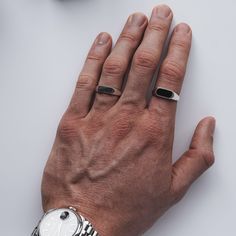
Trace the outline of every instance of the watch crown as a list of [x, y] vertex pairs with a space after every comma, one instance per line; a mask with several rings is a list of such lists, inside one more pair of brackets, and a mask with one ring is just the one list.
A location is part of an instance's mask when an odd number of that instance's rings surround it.
[[76, 208], [70, 206], [69, 209], [75, 211], [76, 212], [77, 211]]

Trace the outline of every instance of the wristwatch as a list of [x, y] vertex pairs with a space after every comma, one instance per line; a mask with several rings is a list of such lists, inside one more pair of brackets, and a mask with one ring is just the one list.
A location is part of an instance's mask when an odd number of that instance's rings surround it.
[[98, 236], [98, 234], [93, 227], [91, 223], [78, 213], [77, 212], [75, 208], [71, 207], [67, 208], [52, 209], [47, 212], [46, 212], [39, 222], [37, 226], [34, 230], [31, 236]]

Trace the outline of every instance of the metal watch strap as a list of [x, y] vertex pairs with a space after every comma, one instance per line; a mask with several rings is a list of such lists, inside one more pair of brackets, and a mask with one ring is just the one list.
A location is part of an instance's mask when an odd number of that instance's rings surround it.
[[85, 219], [84, 218], [83, 227], [83, 228], [80, 234], [77, 235], [79, 236], [98, 236], [98, 234], [94, 229], [91, 223]]
[[[80, 233], [75, 234], [75, 236], [99, 236], [97, 232], [93, 227], [91, 223], [83, 217], [81, 215], [82, 221], [83, 219], [83, 224], [82, 229]], [[39, 236], [38, 226], [37, 226], [32, 233], [31, 236]]]

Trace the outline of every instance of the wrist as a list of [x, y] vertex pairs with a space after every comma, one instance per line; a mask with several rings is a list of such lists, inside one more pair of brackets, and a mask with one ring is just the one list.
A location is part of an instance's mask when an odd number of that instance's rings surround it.
[[60, 201], [48, 204], [43, 203], [43, 209], [45, 213], [49, 211], [49, 210], [56, 209], [72, 207], [76, 210], [77, 214], [78, 214], [83, 217], [92, 224], [93, 227], [97, 232], [99, 236], [117, 235], [119, 235], [115, 233], [116, 231], [114, 225], [119, 225], [116, 220], [110, 218], [109, 216], [105, 219], [103, 218], [98, 209], [91, 209], [91, 207], [86, 207], [81, 205], [79, 206], [76, 204], [70, 204], [70, 202], [68, 202], [68, 204], [63, 201]]

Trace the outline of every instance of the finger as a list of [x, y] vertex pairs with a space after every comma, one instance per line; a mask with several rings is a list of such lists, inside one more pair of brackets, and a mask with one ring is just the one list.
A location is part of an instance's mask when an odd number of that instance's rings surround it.
[[126, 86], [120, 101], [124, 104], [134, 104], [140, 106], [146, 106], [146, 102], [145, 98], [152, 78], [157, 68], [158, 63], [159, 63], [165, 41], [166, 40], [171, 23], [173, 15], [170, 8], [164, 5], [161, 5], [153, 9], [152, 15], [145, 33], [144, 38], [141, 44], [135, 53], [132, 63], [131, 68]]
[[[159, 75], [157, 80], [156, 87], [163, 87], [172, 90], [178, 94], [180, 93], [185, 73], [190, 50], [191, 46], [191, 41], [192, 35], [190, 27], [186, 24], [182, 23], [177, 26], [176, 27], [173, 32], [168, 51], [167, 55], [160, 68]], [[176, 109], [176, 102], [153, 96], [150, 102], [149, 109], [152, 110], [156, 110], [162, 113], [161, 116], [165, 111], [165, 115], [172, 117], [174, 116]]]
[[[127, 70], [131, 59], [143, 36], [148, 21], [146, 16], [140, 13], [137, 13], [130, 16], [127, 21], [121, 34], [114, 48], [104, 64], [102, 73], [101, 78], [98, 85], [113, 87], [120, 90], [122, 86], [124, 76]], [[114, 105], [118, 98], [117, 96], [112, 96], [107, 94], [103, 94], [97, 93], [94, 104], [94, 109], [107, 109]]]
[[173, 166], [172, 171], [172, 190], [174, 199], [172, 200], [175, 202], [180, 200], [192, 183], [205, 171], [214, 163], [213, 144], [213, 135], [215, 127], [215, 119], [211, 117], [207, 117], [200, 122], [197, 127], [193, 136], [189, 150], [185, 153], [182, 156]]
[[89, 52], [82, 70], [76, 85], [76, 87], [68, 109], [68, 110], [77, 114], [81, 117], [86, 116], [90, 109], [93, 98], [94, 92], [99, 79], [104, 62], [110, 52], [112, 44], [112, 40], [109, 34], [105, 33], [100, 33], [94, 42]]

